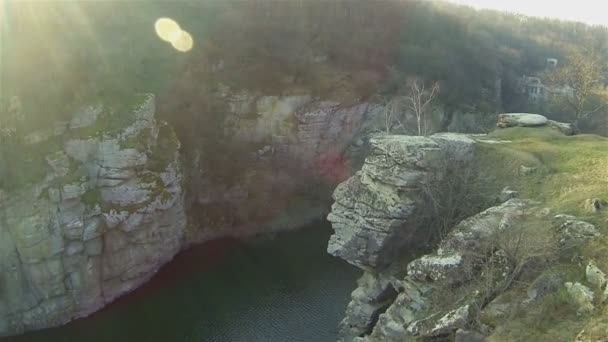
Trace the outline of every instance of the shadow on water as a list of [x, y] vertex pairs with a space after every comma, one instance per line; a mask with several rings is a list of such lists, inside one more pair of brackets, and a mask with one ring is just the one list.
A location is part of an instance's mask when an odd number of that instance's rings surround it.
[[325, 251], [330, 232], [327, 222], [319, 222], [296, 232], [282, 233], [271, 239], [260, 239], [248, 242], [226, 239], [210, 242], [181, 253], [148, 283], [132, 293], [123, 297], [96, 314], [61, 327], [34, 332], [4, 340], [14, 342], [40, 342], [44, 341], [79, 342], [165, 341], [230, 342], [334, 342], [337, 336], [337, 326], [342, 317], [360, 271], [331, 256]]

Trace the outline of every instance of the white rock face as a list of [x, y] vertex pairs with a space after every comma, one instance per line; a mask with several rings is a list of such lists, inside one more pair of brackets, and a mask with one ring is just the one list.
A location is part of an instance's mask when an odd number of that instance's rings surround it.
[[354, 265], [364, 269], [377, 268], [387, 264], [398, 250], [408, 243], [413, 243], [417, 225], [408, 220], [418, 209], [424, 206], [419, 195], [419, 187], [421, 183], [441, 179], [448, 168], [459, 163], [468, 163], [473, 157], [475, 142], [466, 136], [454, 134], [441, 134], [429, 137], [409, 136], [381, 136], [371, 139], [372, 153], [367, 157], [361, 170], [337, 187], [333, 195], [335, 201], [328, 219], [332, 224], [335, 234], [331, 236], [328, 246], [329, 253], [342, 258]]
[[584, 221], [579, 220], [572, 216], [560, 214], [554, 217], [553, 222], [555, 231], [560, 237], [559, 242], [563, 245], [576, 245], [600, 235], [599, 230], [594, 225]]
[[[475, 255], [482, 252], [489, 241], [495, 237], [497, 232], [513, 228], [512, 221], [527, 211], [536, 210], [528, 200], [512, 199], [502, 204], [488, 209], [461, 222], [444, 238], [435, 252], [410, 261], [406, 266], [407, 274], [401, 276], [391, 270], [377, 279], [391, 279], [390, 283], [398, 294], [385, 312], [381, 314], [372, 330], [365, 333], [365, 326], [360, 329], [365, 337], [355, 338], [341, 330], [343, 341], [374, 342], [398, 342], [437, 337], [441, 335], [454, 333], [459, 329], [467, 329], [472, 308], [479, 305], [475, 295], [467, 285], [470, 280], [482, 275], [475, 265], [479, 266], [479, 260], [475, 259]], [[499, 250], [485, 262], [492, 263], [491, 267], [496, 273], [494, 280], [497, 287], [502, 287], [513, 267], [508, 264], [504, 251]], [[361, 303], [356, 294], [370, 287], [362, 286], [353, 292], [345, 322], [358, 322], [351, 316], [357, 314], [357, 319], [361, 322], [367, 312], [357, 310], [357, 305]], [[441, 300], [442, 293], [465, 291], [465, 296], [457, 302]], [[390, 267], [396, 269], [404, 268], [397, 262]], [[466, 289], [459, 290], [460, 286]]]
[[542, 126], [547, 124], [548, 120], [545, 116], [537, 114], [523, 113], [508, 113], [504, 114], [500, 114], [498, 118], [498, 126], [504, 128], [509, 127], [520, 126], [527, 127]]
[[587, 264], [585, 272], [587, 281], [598, 289], [603, 288], [606, 284], [606, 277], [605, 273], [598, 268], [592, 261], [588, 261], [590, 262]]
[[159, 124], [154, 118], [154, 96], [148, 95], [139, 98], [140, 102], [133, 111], [117, 114], [127, 116], [129, 124], [106, 131], [99, 128], [106, 112], [95, 106], [77, 114], [71, 122], [68, 130], [48, 135], [39, 143], [44, 144], [58, 134], [65, 143], [46, 157], [49, 165], [46, 176], [36, 182], [24, 185], [10, 193], [0, 194], [0, 336], [59, 325], [94, 312], [124, 293], [132, 290], [146, 281], [178, 252], [183, 244], [186, 221], [183, 204], [182, 175], [178, 161], [179, 145], [170, 127]]

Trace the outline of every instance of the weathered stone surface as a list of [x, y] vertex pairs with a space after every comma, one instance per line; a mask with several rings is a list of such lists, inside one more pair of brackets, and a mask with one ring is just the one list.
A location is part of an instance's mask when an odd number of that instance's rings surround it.
[[554, 272], [547, 272], [549, 273], [544, 273], [537, 277], [527, 290], [528, 302], [533, 302], [538, 300], [549, 294], [557, 292], [563, 285], [562, 277], [558, 274]]
[[589, 283], [598, 289], [604, 288], [606, 285], [606, 277], [605, 273], [598, 268], [593, 262], [594, 261], [589, 261], [586, 267], [585, 272], [586, 278]]
[[564, 285], [575, 304], [578, 306], [578, 312], [584, 314], [592, 312], [594, 308], [593, 302], [594, 300], [594, 296], [593, 292], [587, 287], [577, 282], [573, 283], [567, 281]]
[[[165, 147], [155, 133], [159, 125], [154, 118], [154, 96], [143, 96], [141, 104], [131, 112], [131, 124], [111, 132], [97, 132], [94, 138], [75, 139], [70, 137], [81, 133], [80, 128], [94, 131], [103, 114], [96, 106], [78, 114], [70, 123], [70, 130], [58, 133], [67, 135], [66, 144], [46, 157], [51, 172], [38, 183], [0, 196], [0, 251], [0, 273], [2, 277], [2, 290], [0, 294], [0, 336], [58, 325], [89, 314], [148, 280], [160, 266], [170, 260], [183, 244], [186, 221], [183, 203], [182, 174], [178, 161], [179, 141]], [[147, 159], [157, 157], [154, 153], [162, 153], [167, 165], [150, 169]], [[122, 146], [120, 141], [133, 140], [142, 150]], [[153, 133], [139, 136], [145, 129]]]
[[427, 255], [415, 260], [408, 264], [408, 274], [413, 278], [420, 281], [432, 281], [434, 282], [443, 280], [453, 282], [458, 282], [462, 280], [462, 278], [467, 276], [467, 272], [463, 272], [465, 260], [461, 254], [457, 253], [445, 255]]
[[584, 205], [583, 205], [586, 210], [591, 213], [595, 213], [600, 211], [607, 207], [608, 206], [608, 202], [602, 199], [596, 198], [592, 199], [589, 199], [585, 200]]
[[556, 129], [565, 135], [571, 135], [575, 134], [575, 131], [573, 125], [569, 123], [565, 123], [559, 122], [552, 120], [548, 120], [547, 122], [549, 126], [554, 128]]
[[523, 165], [521, 165], [519, 169], [519, 174], [522, 176], [526, 176], [531, 175], [537, 172], [537, 168], [535, 167], [531, 167]]
[[526, 113], [508, 113], [504, 114], [500, 114], [498, 117], [498, 122], [497, 126], [502, 128], [518, 126], [528, 127], [541, 126], [546, 125], [548, 122], [547, 118], [543, 115]]
[[465, 328], [468, 323], [470, 313], [470, 309], [471, 309], [469, 305], [464, 305], [447, 313], [440, 318], [433, 327], [430, 332], [430, 334], [436, 335], [444, 333], [448, 333], [456, 330]]
[[501, 192], [501, 193], [498, 198], [499, 202], [499, 203], [503, 203], [511, 199], [519, 197], [519, 192], [513, 190], [508, 187], [505, 187]]
[[421, 184], [438, 180], [442, 178], [450, 165], [470, 161], [473, 156], [475, 142], [466, 136], [455, 134], [442, 134], [429, 137], [407, 136], [379, 136], [370, 140], [372, 152], [366, 159], [362, 169], [349, 179], [338, 186], [333, 195], [335, 202], [328, 217], [336, 233], [329, 239], [328, 252], [364, 269], [386, 266], [398, 250], [408, 243], [415, 243], [416, 222], [410, 222], [415, 212], [424, 206], [417, 192]]
[[579, 244], [600, 235], [599, 231], [593, 224], [576, 219], [576, 217], [568, 215], [559, 214], [554, 217], [553, 222], [554, 231], [559, 235], [559, 242], [563, 245], [568, 245]]
[[[474, 256], [484, 254], [487, 247], [496, 234], [517, 227], [513, 222], [532, 209], [532, 202], [514, 198], [496, 207], [490, 208], [461, 222], [443, 239], [435, 253], [423, 256], [409, 262], [406, 267], [407, 276], [398, 281], [391, 281], [392, 286], [399, 294], [384, 313], [380, 315], [371, 333], [358, 339], [343, 335], [343, 341], [360, 341], [364, 342], [389, 341], [412, 341], [418, 338], [433, 338], [438, 336], [455, 334], [458, 329], [466, 329], [469, 325], [471, 310], [480, 306], [475, 293], [467, 287], [471, 279], [492, 276], [493, 283], [498, 288], [508, 281], [508, 275], [513, 271], [511, 266], [507, 261], [504, 251], [498, 250], [484, 262], [492, 265], [486, 268]], [[444, 300], [440, 299], [452, 292], [461, 294], [454, 299]], [[487, 307], [486, 318], [494, 305], [498, 311], [499, 303], [495, 302]], [[346, 322], [357, 309], [352, 307], [347, 312]], [[482, 273], [483, 269], [492, 269], [492, 275]], [[354, 306], [359, 303], [354, 299], [348, 306]], [[394, 265], [390, 268], [400, 269]]]
[[387, 308], [389, 304], [393, 301], [397, 293], [390, 283], [390, 279], [384, 275], [365, 272], [361, 278], [357, 282], [358, 286], [351, 294], [352, 299], [346, 310], [346, 317], [340, 324], [340, 335], [343, 341], [350, 341], [356, 337], [371, 333], [374, 324], [381, 312]]

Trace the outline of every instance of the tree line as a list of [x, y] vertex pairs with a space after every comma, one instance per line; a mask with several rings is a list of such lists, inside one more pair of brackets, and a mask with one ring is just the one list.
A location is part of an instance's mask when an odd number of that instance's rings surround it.
[[[606, 80], [605, 61], [608, 56], [608, 30], [604, 27], [483, 10], [441, 2], [417, 1], [274, 1], [220, 2], [211, 0], [198, 2], [8, 2], [3, 49], [1, 107], [5, 112], [11, 97], [16, 95], [22, 104], [26, 122], [39, 123], [41, 115], [50, 120], [68, 115], [78, 104], [93, 100], [122, 101], [132, 93], [149, 91], [158, 94], [167, 113], [181, 113], [183, 123], [213, 114], [204, 109], [216, 106], [199, 103], [211, 100], [220, 83], [234, 90], [246, 90], [272, 95], [305, 91], [321, 99], [337, 100], [345, 103], [376, 98], [388, 98], [411, 95], [414, 78], [419, 89], [434, 90], [433, 105], [441, 107], [444, 113], [439, 128], [446, 130], [456, 112], [485, 113], [535, 111], [550, 115], [561, 115], [572, 122], [605, 116], [600, 95]], [[581, 90], [565, 103], [540, 105], [529, 101], [520, 88], [522, 75], [540, 75], [545, 82], [566, 83]], [[153, 34], [153, 21], [164, 16], [174, 18], [194, 36], [194, 49], [185, 55], [169, 49]], [[543, 74], [547, 58], [558, 58], [560, 75]], [[586, 81], [572, 78], [583, 74], [594, 76]]]

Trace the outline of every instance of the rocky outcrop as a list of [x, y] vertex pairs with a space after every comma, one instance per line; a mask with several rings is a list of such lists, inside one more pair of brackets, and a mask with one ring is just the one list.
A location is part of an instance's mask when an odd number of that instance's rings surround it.
[[517, 309], [538, 313], [557, 301], [562, 301], [578, 316], [590, 315], [607, 296], [605, 273], [591, 261], [585, 270], [586, 281], [582, 281], [570, 270], [583, 267], [580, 257], [571, 254], [600, 236], [600, 231], [595, 225], [566, 214], [550, 215], [552, 210], [537, 202], [518, 198], [519, 193], [506, 187], [499, 195], [487, 197], [502, 203], [463, 220], [451, 228], [432, 253], [413, 258], [411, 253], [430, 227], [423, 219], [429, 198], [424, 193], [431, 183], [439, 183], [448, 175], [451, 167], [461, 168], [478, 162], [475, 141], [460, 135], [436, 135], [431, 137], [379, 136], [370, 140], [372, 149], [361, 170], [337, 187], [329, 219], [335, 231], [329, 242], [327, 251], [364, 270], [340, 327], [340, 342], [377, 342], [431, 340], [461, 341], [480, 340], [503, 333]]
[[141, 95], [131, 109], [116, 110], [102, 104], [81, 109], [70, 122], [59, 123], [51, 130], [32, 133], [24, 141], [36, 151], [42, 151], [41, 160], [47, 160], [40, 179], [30, 179], [0, 194], [0, 336], [58, 325], [89, 314], [148, 280], [160, 266], [169, 261], [180, 249], [183, 243], [186, 224], [183, 201], [182, 173], [179, 161], [179, 143], [170, 127], [156, 120], [154, 95]]
[[500, 114], [498, 117], [498, 122], [497, 126], [501, 128], [514, 127], [518, 126], [529, 127], [541, 126], [546, 125], [548, 121], [546, 117], [542, 115], [537, 114], [523, 113], [509, 113], [505, 114]]
[[436, 182], [442, 179], [449, 168], [472, 160], [475, 142], [466, 136], [453, 134], [438, 134], [430, 137], [406, 136], [379, 136], [370, 140], [372, 153], [367, 158], [361, 170], [337, 187], [333, 195], [335, 202], [328, 217], [335, 232], [329, 241], [328, 252], [345, 260], [365, 270], [380, 269], [388, 265], [407, 244], [415, 244], [420, 222], [417, 221], [417, 214], [427, 205], [420, 193], [421, 185]]
[[[218, 126], [223, 132], [221, 141], [197, 140], [198, 145], [190, 141], [188, 158], [179, 157], [180, 143], [170, 126], [155, 119], [155, 96], [143, 95], [135, 98], [132, 107], [115, 108], [110, 104], [94, 103], [82, 108], [68, 121], [56, 122], [50, 127], [25, 135], [22, 144], [27, 147], [27, 155], [21, 156], [26, 166], [33, 164], [28, 159], [40, 160], [41, 170], [32, 177], [20, 177], [0, 195], [0, 336], [62, 324], [75, 318], [87, 315], [143, 283], [180, 250], [192, 244], [223, 236], [243, 236], [284, 229], [296, 228], [325, 214], [330, 188], [351, 174], [350, 163], [343, 155], [366, 117], [372, 114], [367, 103], [344, 104], [314, 99], [308, 95], [260, 96], [249, 93], [235, 94], [223, 88], [218, 100], [226, 105]], [[214, 162], [219, 154], [224, 154], [226, 164]], [[187, 225], [185, 212], [189, 212]]]
[[[335, 232], [329, 240], [328, 252], [343, 259], [365, 271], [359, 282], [359, 286], [352, 294], [352, 300], [347, 309], [347, 315], [340, 325], [341, 335], [346, 342], [371, 331], [379, 317], [395, 299], [396, 295], [412, 284], [402, 282], [407, 270], [405, 266], [394, 262], [399, 253], [420, 243], [416, 238], [417, 234], [427, 236], [428, 232], [420, 231], [421, 224], [420, 217], [427, 213], [428, 199], [421, 195], [421, 189], [444, 179], [450, 169], [471, 163], [474, 155], [475, 141], [463, 135], [451, 134], [438, 134], [430, 137], [379, 135], [370, 140], [371, 153], [366, 159], [361, 170], [337, 187], [333, 195], [335, 202], [328, 217]], [[428, 288], [412, 285], [421, 298]], [[434, 263], [429, 259], [420, 262]]]
[[[380, 315], [370, 335], [353, 339], [360, 342], [383, 341], [412, 341], [418, 338], [429, 338], [455, 334], [458, 329], [468, 329], [470, 320], [484, 305], [488, 293], [479, 290], [474, 286], [484, 278], [490, 277], [490, 283], [497, 287], [503, 286], [509, 279], [512, 270], [504, 251], [489, 246], [497, 234], [513, 227], [512, 222], [523, 214], [529, 203], [518, 199], [512, 199], [499, 206], [491, 208], [460, 223], [453, 230], [442, 242], [433, 254], [425, 255], [407, 263], [407, 275], [394, 285], [399, 294], [385, 312]], [[493, 267], [483, 267], [487, 263]]]
[[[481, 144], [489, 141], [484, 136], [470, 135], [464, 139], [473, 139], [480, 144], [458, 144], [452, 139], [443, 141], [444, 146], [435, 138], [379, 136], [370, 140], [371, 150], [361, 170], [336, 188], [332, 213], [328, 217], [335, 231], [329, 242], [328, 251], [365, 270], [340, 325], [340, 342], [434, 341], [489, 340], [505, 341], [549, 338], [556, 331], [572, 340], [581, 328], [581, 319], [591, 319], [577, 340], [597, 341], [606, 339], [605, 301], [608, 295], [606, 276], [604, 221], [601, 202], [603, 188], [594, 188], [591, 194], [570, 199], [536, 196], [535, 184], [541, 184], [544, 173], [544, 152], [534, 150], [534, 158], [521, 158], [521, 163], [504, 164], [505, 169], [495, 173], [497, 159], [518, 160], [514, 153], [527, 152], [528, 142], [492, 141], [496, 146]], [[427, 220], [429, 208], [446, 207], [441, 195], [453, 193], [441, 179], [457, 180], [450, 167], [465, 171], [468, 164], [478, 171], [473, 178], [483, 184], [467, 183], [462, 189], [478, 188], [486, 191], [478, 200], [468, 197], [460, 202], [466, 206], [480, 203], [490, 206], [501, 203], [454, 225], [454, 220], [442, 226]], [[547, 128], [515, 129], [505, 133], [537, 135], [550, 140], [558, 138]], [[443, 228], [436, 250], [424, 239], [439, 226]], [[472, 157], [445, 162], [452, 156], [462, 156], [472, 146]], [[524, 194], [542, 202], [519, 199], [520, 194]], [[570, 214], [584, 215], [588, 223]], [[569, 213], [555, 215], [554, 210]]]
[[507, 113], [498, 115], [498, 120], [497, 127], [503, 128], [514, 127], [533, 127], [548, 126], [553, 128], [566, 135], [573, 135], [575, 132], [574, 128], [572, 124], [559, 122], [553, 120], [549, 120], [543, 115], [527, 113]]

